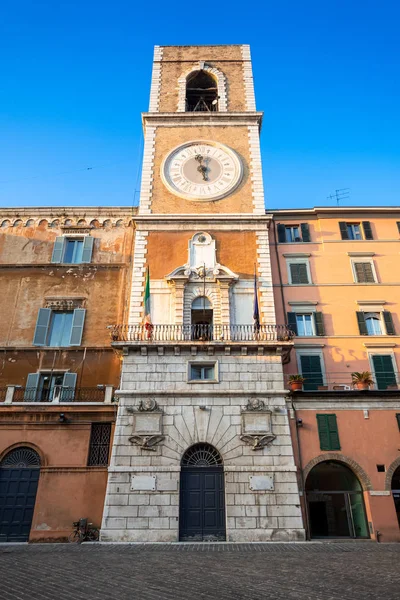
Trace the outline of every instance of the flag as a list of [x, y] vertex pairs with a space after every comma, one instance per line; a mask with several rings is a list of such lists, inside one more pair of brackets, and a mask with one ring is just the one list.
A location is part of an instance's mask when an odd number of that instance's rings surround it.
[[255, 333], [258, 333], [260, 329], [260, 317], [259, 313], [258, 292], [257, 280], [256, 269], [254, 272], [254, 304], [253, 313], [254, 329]]
[[151, 324], [150, 303], [150, 283], [149, 266], [147, 266], [145, 285], [144, 298], [144, 323], [147, 324]]

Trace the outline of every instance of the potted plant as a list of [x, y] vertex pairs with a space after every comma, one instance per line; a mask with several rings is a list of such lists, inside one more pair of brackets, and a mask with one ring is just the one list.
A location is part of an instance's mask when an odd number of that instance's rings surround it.
[[359, 390], [367, 390], [374, 383], [373, 381], [371, 372], [366, 371], [364, 372], [354, 372], [351, 374], [352, 378], [352, 382], [354, 387]]
[[288, 384], [291, 391], [297, 391], [301, 390], [305, 381], [305, 378], [300, 374], [294, 374], [296, 375], [291, 375], [288, 380]]

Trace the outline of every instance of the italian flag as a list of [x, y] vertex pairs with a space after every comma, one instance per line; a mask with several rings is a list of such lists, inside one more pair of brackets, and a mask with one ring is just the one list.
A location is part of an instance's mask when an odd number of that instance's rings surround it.
[[145, 285], [144, 298], [144, 324], [151, 324], [150, 303], [150, 281], [149, 266], [147, 266], [146, 275]]

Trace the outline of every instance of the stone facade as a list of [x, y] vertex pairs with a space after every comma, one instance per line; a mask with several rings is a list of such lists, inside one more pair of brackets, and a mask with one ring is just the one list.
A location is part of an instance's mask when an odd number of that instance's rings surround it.
[[[149, 349], [141, 346], [130, 350], [124, 360], [119, 409], [103, 520], [102, 539], [106, 541], [177, 541], [179, 537], [179, 487], [182, 455], [187, 448], [199, 442], [209, 442], [220, 452], [224, 463], [226, 526], [226, 540], [233, 541], [299, 540], [304, 537], [297, 483], [283, 388], [281, 357], [268, 350], [262, 352], [255, 346], [225, 347], [217, 350], [192, 347], [161, 346]], [[134, 416], [140, 403], [147, 398], [155, 398], [162, 415], [162, 434], [165, 438], [151, 450], [144, 450], [130, 442], [134, 429]], [[250, 396], [260, 398], [265, 404], [265, 411], [255, 412], [251, 415], [271, 414], [271, 433], [276, 437], [269, 446], [256, 450], [240, 439], [243, 432], [242, 418]], [[215, 383], [188, 383], [188, 364], [192, 363], [217, 362], [219, 382]], [[250, 489], [250, 477], [271, 477], [272, 489]], [[147, 476], [155, 479], [154, 484], [148, 483], [143, 490], [132, 490], [132, 478], [136, 477]]]

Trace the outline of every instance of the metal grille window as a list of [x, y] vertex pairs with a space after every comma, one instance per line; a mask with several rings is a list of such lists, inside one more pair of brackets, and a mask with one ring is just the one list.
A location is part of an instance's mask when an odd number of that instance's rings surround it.
[[111, 423], [92, 423], [88, 462], [88, 466], [107, 466], [109, 461], [109, 453], [111, 434]]

